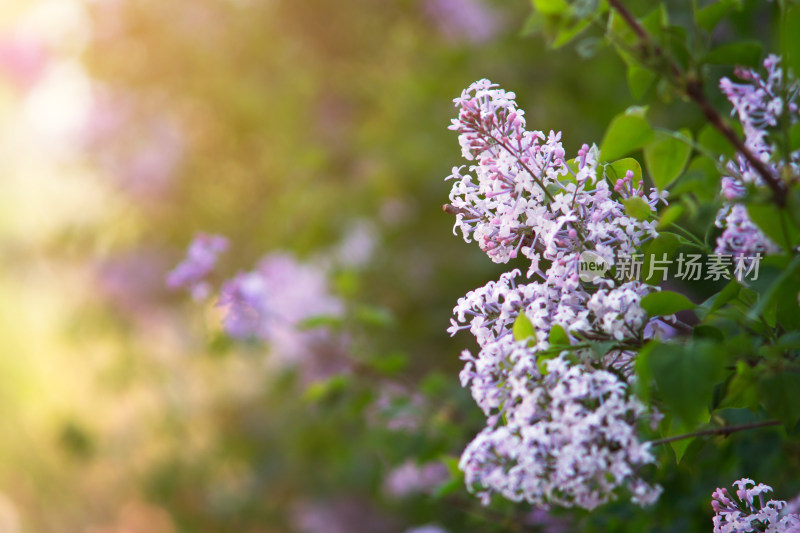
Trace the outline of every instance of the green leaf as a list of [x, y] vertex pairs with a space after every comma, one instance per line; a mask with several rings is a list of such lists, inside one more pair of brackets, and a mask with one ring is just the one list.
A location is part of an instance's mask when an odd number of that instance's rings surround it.
[[536, 344], [537, 340], [535, 328], [524, 312], [520, 312], [514, 322], [512, 329], [514, 340], [521, 342], [531, 338], [532, 344]]
[[670, 291], [662, 291], [649, 294], [643, 297], [640, 303], [641, 307], [651, 316], [662, 316], [671, 315], [684, 310], [696, 308], [695, 304], [682, 294]]
[[389, 326], [394, 323], [394, 317], [388, 309], [382, 307], [366, 305], [360, 305], [355, 311], [355, 316], [358, 321], [365, 325], [369, 326], [380, 327], [380, 328]]
[[395, 375], [401, 373], [408, 365], [408, 359], [407, 355], [401, 352], [397, 352], [373, 357], [366, 363], [372, 368], [376, 370], [377, 372], [388, 375]]
[[[677, 417], [670, 417], [667, 425], [668, 431], [665, 437], [686, 434], [692, 432], [695, 428], [684, 424]], [[696, 439], [696, 437], [682, 439], [670, 442], [670, 446], [675, 454], [676, 463], [680, 463], [689, 447]]]
[[650, 205], [640, 197], [636, 196], [631, 196], [633, 197], [623, 199], [622, 202], [624, 204], [626, 215], [641, 221], [646, 220], [652, 213]]
[[712, 64], [739, 65], [755, 67], [759, 65], [762, 54], [762, 46], [760, 42], [754, 41], [741, 41], [739, 42], [725, 44], [711, 50], [704, 59], [704, 62]]
[[721, 291], [709, 298], [698, 307], [703, 310], [707, 310], [703, 313], [701, 310], [700, 316], [705, 320], [713, 313], [724, 305], [738, 296], [741, 288], [740, 284], [735, 280], [731, 280]]
[[654, 72], [642, 66], [636, 62], [631, 62], [627, 67], [627, 79], [629, 88], [632, 96], [635, 100], [639, 100], [645, 95], [647, 91], [653, 84], [657, 76]]
[[800, 6], [796, 5], [789, 5], [787, 9], [781, 25], [780, 42], [781, 46], [781, 50], [786, 66], [790, 67], [795, 73], [800, 72]]
[[532, 4], [535, 10], [544, 14], [551, 15], [561, 14], [569, 9], [569, 4], [564, 0], [532, 0]]
[[551, 328], [549, 335], [549, 344], [552, 346], [559, 346], [564, 345], [568, 346], [571, 344], [567, 333], [563, 327], [558, 324], [554, 324]]
[[695, 20], [698, 26], [710, 32], [726, 15], [732, 11], [741, 9], [741, 0], [719, 0], [697, 11]]
[[785, 371], [766, 374], [759, 382], [759, 393], [766, 409], [771, 416], [783, 422], [789, 427], [794, 426], [800, 419], [800, 367], [792, 371]]
[[604, 166], [604, 174], [606, 178], [613, 187], [619, 179], [623, 178], [629, 170], [634, 173], [633, 182], [633, 186], [637, 187], [642, 180], [642, 171], [641, 166], [637, 160], [632, 158], [624, 158]]
[[747, 206], [747, 211], [750, 218], [764, 233], [768, 237], [774, 242], [783, 248], [796, 245], [800, 243], [800, 232], [789, 219], [788, 215], [784, 209], [777, 209], [772, 205], [765, 205], [751, 204]]
[[624, 113], [616, 116], [611, 122], [605, 133], [600, 149], [600, 161], [616, 160], [648, 144], [654, 137], [654, 132], [645, 118], [643, 108], [630, 108]]
[[759, 397], [757, 385], [757, 376], [754, 368], [744, 361], [738, 361], [736, 373], [728, 384], [725, 396], [720, 404], [720, 408], [747, 408], [757, 413], [759, 405]]
[[701, 341], [690, 341], [687, 345], [671, 344], [662, 344], [655, 347], [649, 355], [647, 363], [650, 374], [654, 378], [661, 396], [667, 407], [679, 417], [682, 423], [688, 427], [693, 427], [708, 416], [708, 407], [711, 402], [715, 385], [721, 380], [725, 373], [726, 356], [722, 349], [715, 342]]
[[339, 374], [323, 380], [312, 383], [305, 391], [304, 396], [306, 401], [315, 403], [330, 399], [333, 397], [342, 393], [348, 388], [351, 382], [351, 378], [347, 375]]
[[723, 155], [727, 157], [733, 157], [735, 151], [728, 140], [715, 128], [711, 125], [707, 125], [700, 129], [697, 138], [697, 142], [702, 146], [706, 148], [713, 153]]
[[673, 204], [665, 209], [659, 218], [657, 229], [663, 229], [669, 226], [679, 219], [683, 215], [685, 208], [681, 205], [677, 204]]
[[691, 132], [683, 128], [680, 132], [689, 142], [685, 142], [661, 132], [656, 133], [655, 140], [644, 148], [645, 163], [656, 187], [663, 190], [674, 181], [683, 171], [689, 159], [692, 149], [690, 145], [691, 141]]

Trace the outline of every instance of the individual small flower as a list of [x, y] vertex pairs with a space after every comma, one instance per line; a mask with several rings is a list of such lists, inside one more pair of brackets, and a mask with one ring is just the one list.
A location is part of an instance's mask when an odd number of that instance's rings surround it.
[[773, 500], [765, 501], [765, 495], [772, 492], [772, 487], [762, 484], [756, 484], [752, 479], [743, 478], [733, 483], [737, 488], [735, 496], [731, 495], [726, 488], [718, 488], [712, 495], [711, 505], [716, 515], [713, 517], [714, 533], [747, 533], [754, 532], [777, 533], [800, 533], [800, 515], [791, 512], [784, 500]]
[[207, 279], [215, 268], [220, 254], [226, 251], [229, 245], [228, 241], [225, 237], [218, 235], [209, 235], [200, 232], [189, 246], [186, 257], [180, 264], [168, 274], [166, 282], [168, 287], [174, 290], [182, 288], [189, 290], [195, 300], [205, 299], [210, 293], [210, 286]]

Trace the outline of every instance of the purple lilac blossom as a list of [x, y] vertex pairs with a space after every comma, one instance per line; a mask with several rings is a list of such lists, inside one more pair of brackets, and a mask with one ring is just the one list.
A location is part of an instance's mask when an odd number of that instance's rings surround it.
[[228, 240], [222, 236], [199, 233], [189, 246], [186, 257], [180, 264], [167, 275], [167, 286], [171, 289], [188, 289], [195, 300], [203, 300], [209, 296], [211, 288], [207, 280], [215, 268], [220, 254], [226, 251], [229, 245]]
[[314, 343], [331, 341], [327, 332], [321, 329], [305, 330], [301, 328], [303, 321], [318, 316], [338, 317], [343, 313], [343, 303], [330, 293], [325, 271], [312, 264], [301, 263], [288, 254], [273, 254], [263, 258], [254, 271], [239, 274], [223, 284], [218, 304], [224, 311], [223, 325], [226, 333], [239, 340], [253, 339], [270, 342], [273, 353], [280, 359], [289, 361], [298, 360]]
[[[745, 83], [735, 83], [726, 77], [720, 78], [720, 88], [733, 106], [732, 114], [737, 116], [744, 129], [746, 147], [765, 163], [775, 176], [780, 177], [785, 161], [773, 161], [775, 149], [769, 138], [771, 132], [776, 130], [780, 120], [785, 115], [794, 124], [800, 117], [800, 111], [796, 102], [798, 84], [794, 79], [784, 80], [780, 57], [771, 54], [762, 63], [766, 71], [766, 80], [756, 70], [737, 68], [735, 75]], [[764, 181], [743, 156], [739, 155], [728, 162], [726, 167], [730, 175], [722, 178], [721, 193], [725, 201], [716, 218], [716, 225], [724, 229], [717, 241], [715, 253], [749, 257], [777, 252], [779, 248], [751, 221], [744, 205], [736, 202], [744, 198], [747, 184], [762, 186]], [[794, 176], [800, 169], [800, 149], [788, 155], [788, 166]]]
[[501, 27], [500, 17], [484, 3], [479, 0], [424, 0], [424, 13], [429, 17], [445, 40], [455, 43], [462, 43], [479, 44], [490, 40], [497, 34]]
[[800, 533], [800, 515], [791, 512], [784, 500], [770, 500], [765, 502], [765, 495], [772, 492], [772, 488], [764, 484], [756, 484], [752, 479], [743, 478], [733, 483], [737, 488], [735, 497], [729, 493], [726, 488], [718, 488], [712, 495], [711, 505], [716, 515], [713, 517], [714, 533], [746, 533], [758, 531], [769, 533]]
[[448, 479], [447, 468], [441, 463], [433, 462], [422, 465], [418, 465], [410, 460], [390, 471], [384, 482], [384, 492], [391, 497], [398, 499], [407, 497], [414, 494], [429, 493], [436, 487]]
[[[650, 318], [640, 305], [641, 298], [658, 289], [639, 280], [598, 277], [582, 284], [577, 272], [580, 253], [589, 249], [613, 266], [618, 255], [632, 255], [644, 242], [657, 236], [654, 218], [639, 220], [627, 216], [622, 199], [640, 197], [655, 216], [657, 203], [666, 203], [665, 193], [653, 189], [647, 194], [629, 171], [611, 187], [605, 180], [597, 180], [598, 148], [584, 144], [573, 160], [567, 160], [559, 132], [526, 131], [523, 111], [516, 107], [515, 95], [481, 79], [454, 100], [460, 114], [450, 128], [458, 132], [464, 158], [475, 162], [465, 174], [460, 167], [453, 168], [450, 203], [457, 216], [453, 232], [459, 229], [467, 242], [475, 241], [494, 262], [503, 263], [522, 255], [531, 261], [527, 276], [535, 280], [522, 284], [517, 268], [458, 299], [449, 333], [469, 328], [481, 348], [476, 356], [465, 350], [461, 381], [487, 416], [487, 426], [463, 452], [460, 463], [470, 490], [476, 490], [486, 504], [494, 492], [514, 501], [592, 508], [616, 498], [616, 489], [625, 487], [636, 504], [653, 504], [662, 490], [638, 478], [639, 467], [655, 461], [646, 444], [637, 440], [637, 421], [657, 419], [629, 391], [636, 351], [628, 348], [657, 333], [659, 320]], [[600, 359], [589, 349], [575, 346], [568, 361], [563, 352], [546, 362], [539, 355], [551, 348], [548, 339], [555, 324], [567, 333], [569, 343], [612, 342], [612, 348]], [[514, 339], [513, 324], [523, 313], [536, 334], [524, 343]]]

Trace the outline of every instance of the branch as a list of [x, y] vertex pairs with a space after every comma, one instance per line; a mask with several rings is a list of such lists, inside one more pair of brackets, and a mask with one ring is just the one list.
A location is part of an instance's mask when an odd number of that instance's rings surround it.
[[732, 426], [710, 429], [674, 436], [652, 441], [650, 441], [651, 446], [656, 446], [676, 441], [700, 436], [721, 435], [727, 436], [732, 433], [746, 430], [772, 426], [776, 426], [782, 423], [776, 420], [771, 420], [735, 426]]
[[661, 47], [656, 44], [646, 30], [619, 0], [608, 0], [610, 6], [617, 11], [644, 45], [643, 54], [651, 55], [666, 62], [674, 78], [673, 83], [683, 90], [687, 96], [698, 105], [709, 123], [723, 135], [728, 141], [748, 162], [757, 172], [768, 187], [772, 190], [774, 202], [780, 207], [784, 207], [786, 202], [786, 191], [783, 183], [776, 178], [764, 162], [749, 149], [708, 100], [703, 91], [701, 82], [693, 77], [687, 78], [678, 65], [667, 56]]

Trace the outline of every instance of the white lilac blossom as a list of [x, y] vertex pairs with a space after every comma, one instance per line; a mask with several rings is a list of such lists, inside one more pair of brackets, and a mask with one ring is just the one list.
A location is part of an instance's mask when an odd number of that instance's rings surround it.
[[646, 483], [638, 477], [637, 468], [654, 461], [648, 445], [638, 442], [635, 426], [631, 424], [645, 413], [645, 407], [629, 395], [627, 384], [614, 374], [600, 370], [588, 370], [585, 366], [570, 364], [563, 356], [546, 362], [547, 374], [532, 386], [524, 387], [515, 407], [506, 411], [504, 424], [486, 427], [469, 445], [461, 457], [460, 467], [464, 472], [468, 486], [475, 486], [486, 504], [494, 492], [510, 500], [541, 504], [550, 503], [592, 509], [615, 498], [614, 490], [623, 486], [631, 492], [633, 501], [640, 504], [650, 504], [658, 498], [661, 489]]
[[[784, 81], [784, 73], [779, 56], [769, 55], [762, 64], [766, 70], [766, 80], [756, 70], [737, 68], [736, 75], [744, 83], [735, 83], [725, 76], [720, 81], [720, 88], [733, 106], [732, 114], [736, 115], [743, 127], [746, 147], [767, 166], [774, 176], [780, 176], [787, 165], [794, 176], [800, 169], [800, 151], [793, 151], [784, 162], [775, 157], [776, 147], [770, 135], [778, 130], [781, 121], [796, 122], [800, 116], [800, 110], [796, 102], [799, 85], [793, 78]], [[725, 202], [717, 216], [716, 225], [725, 229], [718, 239], [715, 253], [749, 257], [777, 252], [778, 248], [750, 219], [745, 207], [737, 202], [744, 198], [747, 185], [760, 186], [764, 184], [760, 175], [741, 154], [729, 161], [726, 168], [730, 175], [722, 178], [721, 194]]]
[[712, 500], [711, 504], [715, 514], [713, 518], [714, 533], [747, 533], [754, 532], [777, 533], [800, 533], [800, 515], [791, 513], [785, 501], [779, 500], [772, 500], [765, 501], [765, 495], [772, 492], [772, 488], [764, 484], [756, 484], [752, 479], [743, 478], [733, 483], [737, 488], [735, 497], [729, 493], [726, 488], [718, 488], [712, 495]]
[[[487, 416], [487, 426], [463, 452], [460, 464], [469, 485], [487, 502], [493, 492], [515, 501], [591, 508], [616, 498], [617, 489], [625, 488], [637, 504], [648, 505], [657, 499], [661, 488], [647, 484], [636, 472], [655, 459], [638, 439], [636, 428], [638, 422], [658, 418], [632, 396], [629, 388], [636, 348], [658, 331], [658, 325], [640, 306], [641, 298], [658, 289], [637, 279], [601, 277], [582, 282], [578, 274], [580, 252], [592, 251], [613, 267], [618, 257], [634, 254], [644, 242], [657, 236], [655, 222], [628, 217], [622, 200], [638, 196], [655, 213], [658, 202], [666, 203], [665, 193], [652, 189], [648, 195], [630, 170], [612, 185], [599, 177], [596, 146], [583, 145], [574, 159], [567, 160], [559, 132], [526, 131], [523, 112], [516, 107], [515, 96], [482, 79], [454, 99], [460, 114], [450, 128], [458, 132], [463, 156], [474, 163], [467, 172], [454, 167], [449, 210], [456, 215], [455, 227], [468, 243], [474, 239], [494, 262], [505, 263], [521, 255], [530, 260], [527, 284], [520, 280], [521, 272], [515, 269], [458, 299], [449, 333], [469, 328], [481, 348], [476, 356], [465, 350], [461, 381]], [[513, 325], [523, 313], [535, 333], [526, 340], [514, 339]], [[548, 340], [556, 324], [566, 332], [568, 346], [552, 349]], [[599, 342], [606, 346], [598, 358]]]
[[200, 232], [194, 239], [188, 248], [186, 258], [169, 273], [166, 280], [168, 288], [175, 289], [183, 288], [189, 290], [195, 300], [205, 299], [209, 294], [211, 288], [207, 280], [216, 266], [219, 255], [227, 250], [229, 243], [225, 237], [217, 235], [208, 235]]
[[287, 254], [273, 254], [264, 257], [253, 271], [239, 274], [222, 285], [218, 304], [224, 311], [223, 323], [226, 333], [239, 340], [254, 339], [270, 342], [273, 354], [283, 359], [295, 360], [315, 342], [331, 340], [319, 337], [328, 334], [322, 329], [306, 330], [301, 329], [303, 321], [320, 316], [335, 317], [343, 314], [343, 303], [330, 293], [325, 271], [311, 264], [299, 262]]

